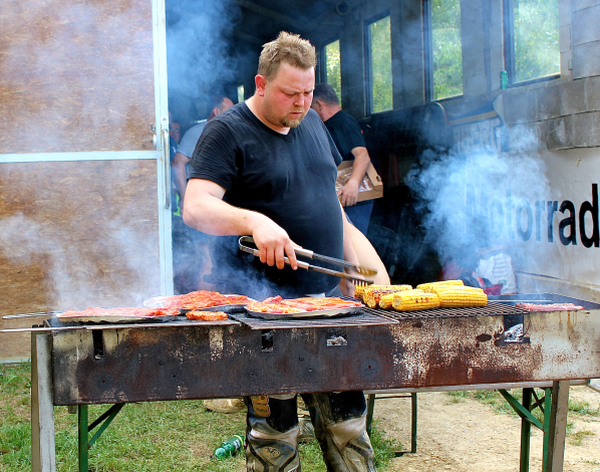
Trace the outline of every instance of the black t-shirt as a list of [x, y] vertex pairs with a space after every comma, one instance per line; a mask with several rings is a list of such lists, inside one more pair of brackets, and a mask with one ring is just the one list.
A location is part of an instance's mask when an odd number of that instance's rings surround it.
[[[298, 128], [292, 128], [286, 136], [267, 127], [253, 114], [245, 103], [240, 103], [208, 123], [194, 151], [190, 168], [190, 178], [203, 178], [214, 182], [226, 189], [224, 200], [234, 206], [259, 212], [269, 217], [287, 231], [292, 240], [303, 247], [332, 257], [343, 258], [343, 239], [342, 218], [335, 188], [337, 168], [342, 160], [318, 115], [311, 109]], [[287, 266], [282, 270], [260, 263], [259, 258], [239, 251], [236, 238], [217, 238], [219, 245], [211, 255], [214, 280], [220, 289], [260, 297], [275, 295], [298, 296], [329, 291], [339, 283], [339, 279], [300, 269], [293, 271]]]
[[356, 147], [366, 147], [365, 140], [361, 129], [357, 121], [351, 115], [341, 110], [324, 122], [333, 140], [344, 160], [354, 160], [354, 155], [350, 152]]

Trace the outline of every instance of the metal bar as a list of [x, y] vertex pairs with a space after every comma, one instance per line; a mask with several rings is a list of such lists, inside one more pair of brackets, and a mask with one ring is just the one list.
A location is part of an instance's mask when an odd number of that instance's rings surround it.
[[567, 381], [555, 381], [552, 390], [552, 400], [549, 429], [548, 433], [549, 437], [549, 453], [547, 467], [547, 472], [561, 472], [563, 469], [568, 410], [569, 391], [571, 382]]
[[27, 318], [44, 317], [51, 317], [55, 315], [60, 314], [60, 312], [39, 312], [37, 313], [27, 313], [10, 315], [6, 315], [1, 318], [6, 319], [8, 320], [11, 319]]
[[372, 420], [374, 412], [375, 400], [376, 395], [374, 394], [369, 394], [371, 395], [367, 395], [367, 407], [366, 426], [366, 430], [368, 435], [370, 436], [371, 434], [372, 424]]
[[96, 426], [100, 425], [99, 429], [89, 441], [89, 446], [91, 447], [110, 424], [123, 407], [126, 404], [123, 403], [114, 405], [102, 415], [88, 427], [88, 431], [93, 430]]
[[[529, 400], [528, 408], [526, 408], [522, 405], [513, 397], [505, 390], [499, 390], [499, 391], [513, 408], [516, 412], [521, 418], [526, 420], [535, 426], [539, 429], [543, 431], [543, 424], [532, 415], [530, 410], [531, 404], [531, 397]], [[532, 389], [528, 388], [522, 390], [527, 391], [532, 391]]]
[[411, 395], [411, 453], [417, 453], [417, 392], [412, 392]]
[[51, 342], [50, 337], [44, 334], [31, 334], [31, 357], [32, 361], [31, 374], [31, 420], [32, 428], [31, 437], [32, 459], [32, 472], [56, 472], [54, 424], [54, 413], [52, 397], [52, 387]]
[[88, 405], [78, 405], [78, 440], [79, 472], [88, 472], [89, 453], [88, 432]]
[[0, 330], [0, 333], [15, 333], [22, 332], [43, 333], [78, 330], [86, 330], [90, 331], [97, 330], [111, 330], [120, 329], [143, 328], [164, 328], [181, 327], [198, 326], [205, 327], [217, 325], [239, 325], [240, 323], [231, 319], [226, 320], [206, 322], [207, 321], [198, 321], [188, 320], [184, 321], [162, 322], [136, 323], [88, 324], [84, 325], [62, 326], [56, 326], [4, 329]]
[[546, 472], [548, 466], [550, 451], [550, 441], [549, 426], [551, 422], [550, 416], [552, 411], [551, 405], [552, 401], [552, 388], [548, 388], [544, 389], [545, 393], [544, 400], [545, 406], [544, 413], [543, 446], [543, 453], [542, 472]]
[[[417, 447], [417, 395], [415, 391], [410, 394], [411, 402], [411, 446], [410, 453], [416, 453]], [[367, 394], [367, 406], [366, 429], [370, 437], [372, 427], [372, 420], [374, 412], [376, 394]], [[409, 398], [408, 394], [407, 395], [393, 396], [382, 397], [379, 399], [402, 398]], [[394, 451], [394, 457], [402, 457], [408, 451]]]
[[[531, 424], [526, 417], [522, 417], [521, 430], [521, 443], [520, 466], [520, 472], [528, 472], [529, 470], [530, 449], [531, 429]], [[525, 388], [522, 395], [523, 408], [530, 412], [531, 400], [533, 389], [529, 388]]]

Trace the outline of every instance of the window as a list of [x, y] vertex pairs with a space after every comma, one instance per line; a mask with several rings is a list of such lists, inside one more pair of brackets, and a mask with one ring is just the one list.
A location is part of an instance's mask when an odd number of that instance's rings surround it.
[[237, 88], [237, 100], [239, 104], [245, 100], [245, 90], [244, 85], [239, 85]]
[[367, 50], [369, 89], [370, 94], [369, 101], [370, 112], [374, 113], [393, 109], [392, 68], [391, 40], [390, 17], [389, 15], [367, 24], [366, 29]]
[[509, 84], [523, 82], [558, 75], [560, 71], [559, 20], [558, 0], [506, 0], [505, 9], [505, 25], [506, 60]]
[[429, 61], [428, 94], [428, 100], [438, 100], [463, 94], [462, 44], [461, 33], [461, 19], [460, 0], [429, 0], [426, 4], [426, 12], [428, 19], [429, 39], [430, 43], [429, 48], [430, 57]]
[[325, 73], [324, 82], [333, 87], [341, 104], [342, 99], [341, 90], [341, 72], [340, 49], [340, 43], [338, 39], [329, 43], [324, 48], [323, 57], [324, 55], [324, 75]]

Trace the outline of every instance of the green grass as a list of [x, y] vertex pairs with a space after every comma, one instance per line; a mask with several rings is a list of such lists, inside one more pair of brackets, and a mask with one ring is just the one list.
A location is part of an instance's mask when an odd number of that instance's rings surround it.
[[[169, 402], [135, 403], [127, 404], [92, 447], [89, 456], [89, 470], [96, 472], [163, 472], [173, 470], [180, 472], [204, 471], [209, 472], [226, 472], [245, 471], [245, 457], [243, 451], [232, 458], [220, 461], [210, 459], [213, 450], [225, 439], [235, 434], [245, 435], [245, 412], [222, 414], [206, 410], [200, 401], [174, 401]], [[30, 364], [15, 365], [0, 365], [0, 472], [22, 472], [31, 468], [30, 417]], [[77, 472], [77, 415], [69, 413], [67, 407], [55, 407], [55, 417], [57, 472]], [[393, 455], [393, 450], [403, 446], [397, 442], [384, 439], [378, 427], [378, 422], [374, 422], [371, 438], [375, 452], [377, 471], [385, 472]], [[326, 472], [317, 440], [299, 445], [303, 472]], [[108, 405], [89, 406], [89, 423], [108, 409]]]

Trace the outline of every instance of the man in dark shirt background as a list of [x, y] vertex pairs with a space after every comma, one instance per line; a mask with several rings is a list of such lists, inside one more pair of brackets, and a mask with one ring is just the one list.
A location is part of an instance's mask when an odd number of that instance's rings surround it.
[[336, 92], [330, 85], [323, 83], [318, 83], [314, 89], [312, 108], [316, 111], [323, 121], [344, 160], [353, 160], [351, 177], [338, 193], [339, 199], [351, 221], [362, 233], [366, 235], [373, 206], [373, 200], [358, 202], [359, 188], [371, 160], [367, 149], [362, 131], [357, 121], [350, 115], [341, 109]]

